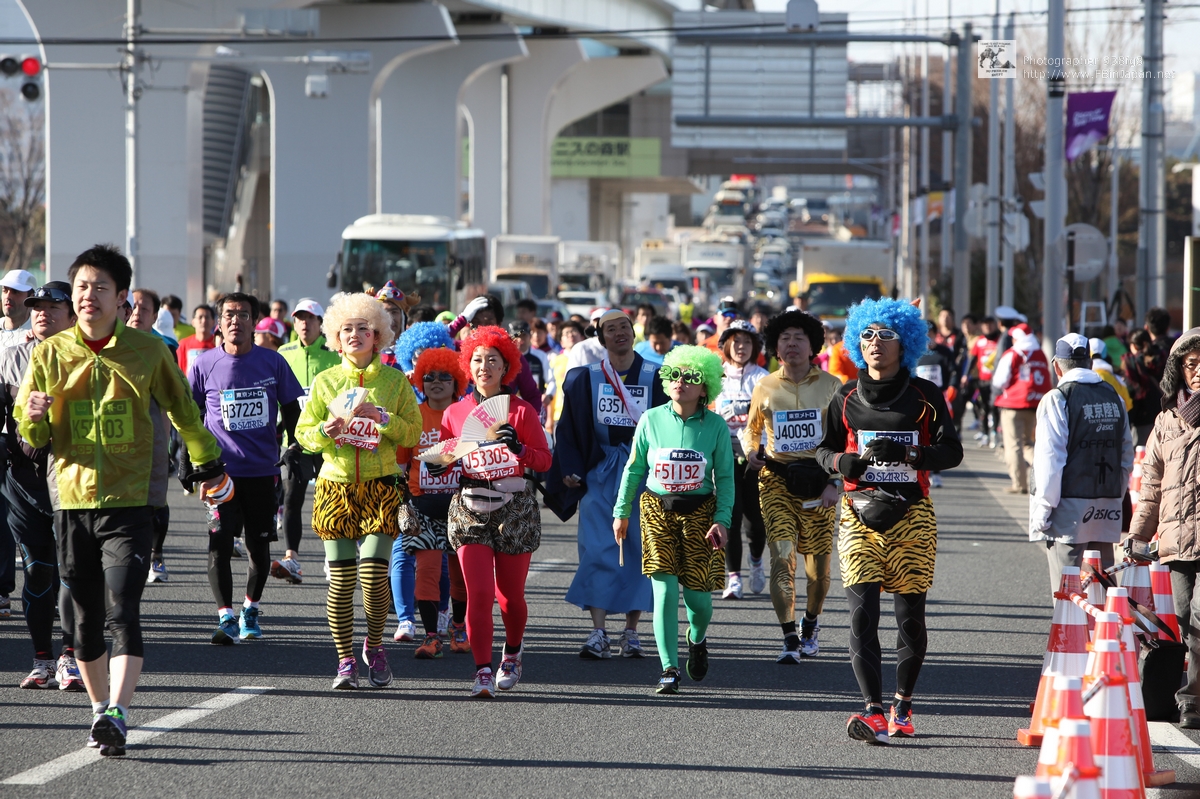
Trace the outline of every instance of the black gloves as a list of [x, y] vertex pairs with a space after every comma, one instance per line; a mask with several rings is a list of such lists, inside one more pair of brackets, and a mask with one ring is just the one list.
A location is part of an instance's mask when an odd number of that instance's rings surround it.
[[303, 450], [298, 443], [294, 443], [285, 449], [280, 459], [275, 466], [286, 466], [290, 473], [295, 473], [299, 468], [300, 460], [303, 454]]
[[517, 433], [511, 424], [505, 423], [497, 428], [495, 436], [495, 440], [503, 442], [509, 449], [512, 452], [519, 455], [523, 448], [517, 437]]
[[869, 460], [865, 459], [854, 453], [844, 453], [838, 456], [837, 465], [837, 469], [844, 477], [852, 479], [857, 479], [863, 476], [869, 467]]
[[219, 460], [214, 460], [193, 468], [181, 481], [186, 489], [191, 493], [195, 490], [195, 486], [200, 483], [221, 475], [225, 473], [225, 464]]
[[892, 439], [880, 436], [874, 439], [865, 450], [864, 456], [877, 463], [905, 463], [907, 453], [905, 445]]
[[453, 464], [442, 464], [426, 463], [426, 467], [428, 472], [431, 477], [439, 477], [443, 475], [451, 469]]

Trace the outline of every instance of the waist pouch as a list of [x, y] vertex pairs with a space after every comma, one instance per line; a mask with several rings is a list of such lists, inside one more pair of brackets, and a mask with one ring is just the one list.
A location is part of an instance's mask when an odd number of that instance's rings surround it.
[[429, 518], [443, 520], [447, 517], [452, 494], [429, 494], [412, 497], [411, 503], [417, 512]]
[[784, 479], [789, 493], [798, 498], [805, 499], [811, 499], [820, 496], [828, 484], [829, 476], [815, 461], [806, 460], [788, 463], [767, 459], [766, 464], [767, 469]]
[[491, 482], [474, 479], [463, 476], [460, 481], [463, 501], [467, 508], [475, 512], [492, 512], [498, 510], [508, 504], [515, 494], [527, 489], [527, 483], [525, 477], [513, 477]]
[[860, 521], [870, 529], [882, 533], [891, 529], [903, 519], [909, 509], [917, 502], [897, 493], [893, 493], [880, 489], [872, 489], [846, 492], [847, 497]]
[[661, 495], [651, 492], [659, 501], [664, 511], [685, 515], [696, 512], [713, 494], [671, 494]]

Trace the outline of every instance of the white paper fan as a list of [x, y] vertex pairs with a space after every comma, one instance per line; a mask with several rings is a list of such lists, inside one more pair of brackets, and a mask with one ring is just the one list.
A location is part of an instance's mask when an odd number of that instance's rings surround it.
[[510, 395], [501, 393], [480, 403], [468, 416], [464, 422], [460, 436], [460, 440], [472, 442], [479, 442], [489, 440], [494, 437], [491, 434], [495, 427], [508, 421]]
[[457, 438], [451, 438], [440, 442], [418, 455], [416, 459], [429, 463], [443, 465], [453, 463], [479, 447], [478, 443], [467, 441]]

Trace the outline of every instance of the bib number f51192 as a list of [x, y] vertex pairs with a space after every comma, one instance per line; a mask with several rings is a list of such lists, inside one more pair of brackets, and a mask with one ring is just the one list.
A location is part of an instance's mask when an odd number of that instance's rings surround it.
[[652, 475], [669, 493], [682, 493], [697, 490], [703, 486], [707, 467], [707, 460], [704, 454], [696, 450], [676, 448], [659, 448], [654, 451], [652, 458]]

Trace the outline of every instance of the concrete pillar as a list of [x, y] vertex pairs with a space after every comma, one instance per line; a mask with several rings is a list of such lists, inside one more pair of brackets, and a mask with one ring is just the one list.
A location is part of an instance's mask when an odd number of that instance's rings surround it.
[[[510, 184], [513, 233], [548, 235], [552, 233], [550, 218], [550, 152], [556, 135], [570, 123], [664, 80], [668, 76], [661, 58], [655, 55], [579, 60], [570, 65], [551, 82], [551, 69], [538, 70], [535, 61], [538, 55], [530, 45], [534, 57], [513, 69], [514, 79]], [[568, 61], [568, 42], [548, 42], [547, 61], [564, 64]], [[543, 109], [540, 116], [535, 113], [538, 105]]]
[[462, 90], [460, 112], [468, 122], [470, 163], [470, 202], [469, 221], [472, 226], [482, 229], [489, 239], [502, 233], [503, 139], [501, 134], [502, 104], [502, 67], [497, 66], [483, 70], [464, 84]]
[[513, 26], [496, 24], [459, 27], [458, 33], [487, 34], [510, 34], [510, 38], [467, 40], [454, 47], [408, 59], [393, 71], [380, 92], [377, 105], [376, 194], [371, 205], [373, 212], [441, 215], [457, 220], [460, 216], [461, 140], [458, 114], [465, 87], [477, 76], [495, 66], [528, 57], [528, 49]]

